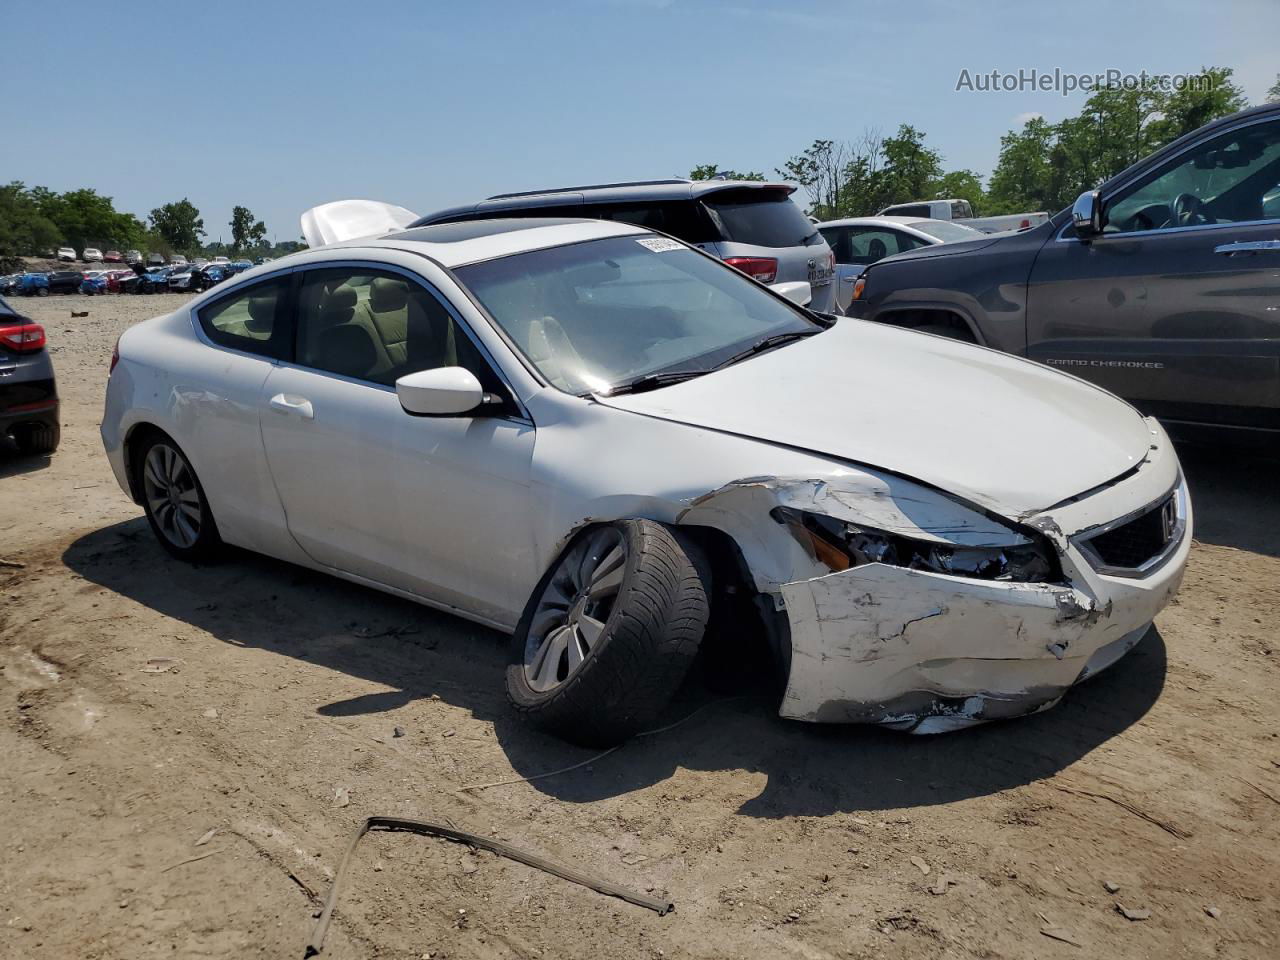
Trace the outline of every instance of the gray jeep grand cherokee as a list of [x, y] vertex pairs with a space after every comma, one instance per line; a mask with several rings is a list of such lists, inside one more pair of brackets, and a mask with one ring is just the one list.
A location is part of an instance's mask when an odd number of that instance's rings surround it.
[[849, 315], [963, 339], [1034, 359], [1097, 383], [1165, 422], [1176, 435], [1210, 434], [1271, 442], [1280, 436], [1280, 104], [1269, 104], [1217, 120], [1175, 141], [1079, 198], [1075, 207], [1030, 230], [917, 249], [870, 265], [855, 284]]
[[670, 179], [665, 180], [607, 184], [497, 195], [473, 204], [450, 208], [420, 218], [413, 226], [500, 217], [570, 217], [622, 221], [666, 233], [718, 257], [765, 284], [808, 280], [812, 288], [811, 310], [828, 314], [836, 310], [833, 255], [826, 241], [790, 198], [795, 189], [791, 185], [750, 181]]

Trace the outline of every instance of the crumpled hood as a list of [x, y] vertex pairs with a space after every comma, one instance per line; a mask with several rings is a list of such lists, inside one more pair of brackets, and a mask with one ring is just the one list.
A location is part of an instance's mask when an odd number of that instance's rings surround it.
[[1105, 391], [1045, 367], [989, 349], [846, 318], [823, 333], [698, 378], [645, 393], [598, 398], [612, 407], [803, 449], [881, 469], [919, 480], [1014, 519], [1032, 514], [1116, 478], [1146, 458], [1154, 437], [1136, 410]]

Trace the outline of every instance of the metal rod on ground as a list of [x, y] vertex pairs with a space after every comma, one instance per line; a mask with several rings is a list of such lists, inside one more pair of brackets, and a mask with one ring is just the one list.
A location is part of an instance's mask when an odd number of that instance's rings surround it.
[[333, 879], [325, 904], [304, 954], [304, 959], [320, 954], [337, 900], [340, 886], [359, 841], [369, 830], [402, 831], [443, 838], [454, 842], [484, 849], [610, 896], [616, 897], [656, 912], [661, 916], [673, 910], [675, 905], [668, 900], [647, 896], [531, 853], [524, 852], [503, 841], [420, 820], [386, 816], [371, 816], [360, 824], [348, 845]]

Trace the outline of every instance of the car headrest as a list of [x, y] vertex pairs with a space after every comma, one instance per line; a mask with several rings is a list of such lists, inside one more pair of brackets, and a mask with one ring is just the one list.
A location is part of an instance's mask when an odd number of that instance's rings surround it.
[[358, 299], [356, 290], [348, 284], [342, 284], [328, 294], [325, 300], [325, 308], [340, 308], [349, 309], [355, 307]]
[[276, 306], [276, 296], [259, 296], [257, 297], [250, 297], [248, 305], [249, 320], [245, 324], [252, 332], [270, 332], [273, 325]]
[[382, 277], [376, 277], [372, 282], [370, 289], [370, 309], [375, 312], [383, 312], [399, 310], [407, 306], [408, 296], [408, 285], [403, 281]]
[[377, 362], [377, 352], [370, 333], [362, 325], [351, 323], [345, 323], [327, 329], [320, 335], [317, 345], [317, 365], [322, 369], [342, 375], [359, 378], [366, 377]]

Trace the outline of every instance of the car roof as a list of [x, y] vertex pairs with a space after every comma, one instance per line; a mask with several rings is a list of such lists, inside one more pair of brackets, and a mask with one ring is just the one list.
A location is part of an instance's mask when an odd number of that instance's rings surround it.
[[479, 202], [446, 208], [419, 218], [412, 226], [420, 226], [491, 210], [498, 216], [503, 210], [607, 202], [654, 202], [695, 199], [730, 190], [756, 190], [784, 192], [787, 197], [797, 189], [794, 185], [776, 182], [737, 180], [708, 180], [668, 179], [554, 188], [493, 195]]
[[317, 252], [337, 249], [368, 248], [409, 249], [423, 254], [450, 268], [503, 256], [609, 237], [647, 234], [652, 231], [621, 222], [566, 218], [495, 218], [417, 227], [375, 238], [359, 239], [313, 248]]
[[925, 219], [918, 216], [900, 216], [887, 215], [883, 216], [874, 216], [846, 218], [820, 222], [816, 224], [817, 228], [840, 226], [895, 226], [908, 227]]

